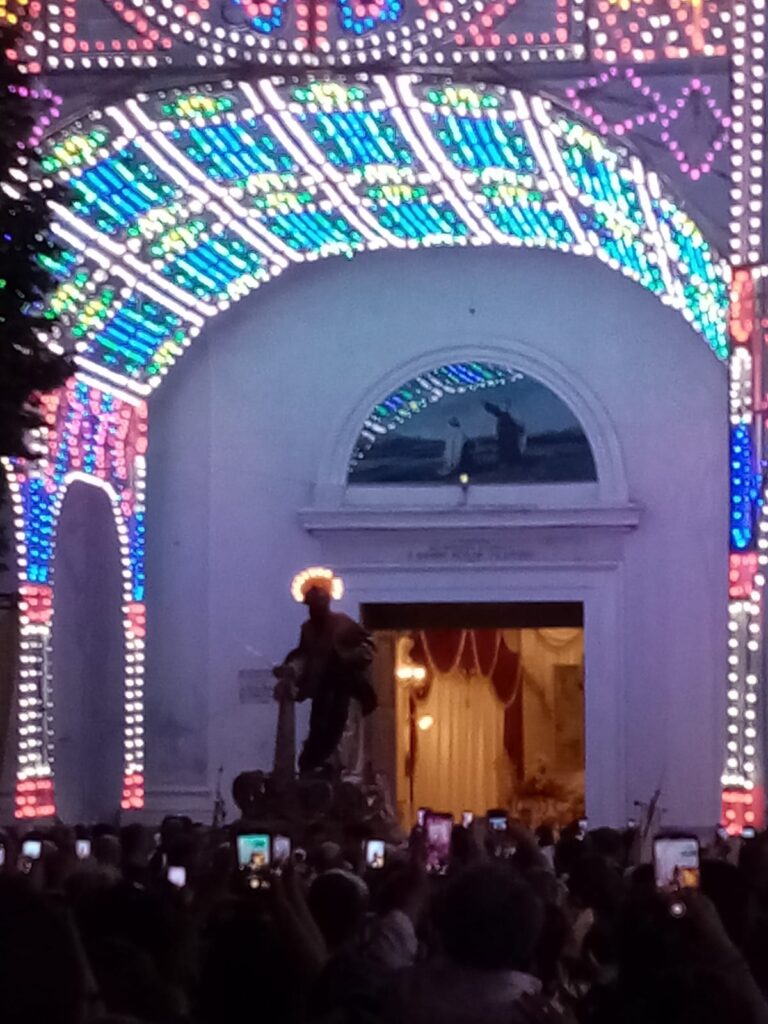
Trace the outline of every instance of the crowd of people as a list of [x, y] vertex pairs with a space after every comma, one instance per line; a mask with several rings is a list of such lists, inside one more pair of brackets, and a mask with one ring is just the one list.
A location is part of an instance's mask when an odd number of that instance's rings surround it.
[[699, 886], [666, 893], [656, 886], [652, 865], [642, 862], [638, 831], [579, 828], [529, 830], [512, 821], [499, 831], [482, 818], [453, 828], [448, 859], [440, 872], [428, 873], [424, 829], [417, 826], [402, 844], [365, 843], [375, 835], [331, 834], [322, 821], [283, 839], [280, 858], [263, 857], [252, 842], [251, 861], [241, 866], [237, 838], [255, 830], [246, 820], [229, 827], [206, 827], [181, 817], [166, 819], [157, 833], [142, 826], [75, 828], [59, 825], [27, 834], [11, 828], [0, 833], [0, 1020], [5, 1024], [212, 1024], [260, 1020], [285, 1024], [625, 1024], [768, 1024], [768, 834], [747, 839], [716, 834], [702, 853]]

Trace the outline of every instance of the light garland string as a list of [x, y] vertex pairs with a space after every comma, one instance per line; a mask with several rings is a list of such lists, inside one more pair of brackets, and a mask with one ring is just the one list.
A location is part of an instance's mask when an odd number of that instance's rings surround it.
[[756, 264], [761, 260], [763, 244], [763, 196], [765, 189], [766, 77], [766, 0], [736, 0], [733, 6], [732, 71], [731, 76], [731, 134], [730, 215], [731, 257], [735, 264]]
[[[763, 248], [763, 194], [765, 183], [765, 32], [766, 0], [738, 0], [733, 4], [731, 90], [730, 256], [736, 265], [731, 296], [730, 333], [734, 347], [731, 359], [730, 411], [731, 417], [731, 533], [729, 622], [727, 682], [728, 714], [725, 769], [723, 776], [723, 814], [730, 832], [737, 833], [745, 826], [764, 823], [763, 777], [759, 760], [758, 684], [762, 676], [763, 599], [768, 545], [765, 494], [760, 495], [758, 477], [763, 455], [758, 446], [764, 433], [755, 429], [754, 410], [763, 409], [762, 350], [757, 288], [761, 275], [752, 268], [761, 260]], [[763, 503], [755, 542], [753, 526], [759, 497]]]

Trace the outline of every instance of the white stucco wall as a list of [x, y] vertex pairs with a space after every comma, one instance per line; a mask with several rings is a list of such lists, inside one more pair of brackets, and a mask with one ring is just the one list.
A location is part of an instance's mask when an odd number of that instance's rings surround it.
[[[297, 513], [317, 499], [318, 474], [324, 471], [352, 410], [399, 366], [411, 366], [424, 354], [466, 347], [465, 358], [506, 348], [534, 352], [596, 397], [626, 473], [627, 498], [641, 509], [639, 527], [622, 538], [614, 599], [621, 605], [621, 679], [602, 679], [594, 695], [616, 685], [616, 705], [624, 710], [621, 772], [599, 782], [604, 791], [619, 789], [599, 813], [618, 820], [661, 784], [668, 822], [703, 826], [717, 821], [723, 733], [727, 534], [727, 373], [678, 313], [598, 262], [552, 253], [499, 250], [437, 250], [402, 254], [389, 252], [297, 268], [213, 321], [151, 400], [148, 499], [148, 785], [152, 800], [204, 807], [220, 763], [226, 786], [240, 769], [271, 765], [275, 713], [270, 705], [239, 704], [237, 670], [264, 667], [281, 658], [294, 641], [303, 614], [286, 589], [294, 572], [328, 554], [302, 527]], [[468, 592], [468, 570], [454, 570], [453, 585]], [[354, 588], [346, 609], [356, 611]], [[588, 638], [587, 693], [591, 686]]]

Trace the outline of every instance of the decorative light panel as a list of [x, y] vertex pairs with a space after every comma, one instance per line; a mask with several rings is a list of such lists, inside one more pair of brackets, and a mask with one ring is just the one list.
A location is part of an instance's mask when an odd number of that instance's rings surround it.
[[708, 57], [726, 56], [730, 21], [730, 4], [717, 0], [596, 0], [591, 9], [588, 24], [592, 39], [592, 55], [595, 60], [612, 64], [625, 59], [635, 62], [682, 59], [697, 55]]
[[53, 563], [57, 521], [68, 485], [77, 479], [102, 488], [108, 494], [115, 519], [123, 568], [123, 613], [125, 644], [125, 703], [123, 809], [143, 806], [144, 778], [143, 696], [145, 618], [144, 571], [145, 460], [147, 445], [146, 404], [137, 398], [80, 375], [59, 392], [45, 398], [47, 456], [33, 465], [3, 460], [14, 506], [18, 568], [23, 581], [20, 589], [21, 663], [16, 814], [25, 819], [54, 814], [53, 762], [54, 758], [53, 713], [50, 648], [53, 620]]
[[[180, 66], [228, 66], [246, 62], [314, 66], [320, 63], [346, 65], [397, 59], [399, 63], [452, 64], [518, 60], [540, 62], [590, 59], [607, 64], [726, 56], [731, 24], [730, 4], [717, 0], [596, 0], [587, 7], [586, 0], [420, 0], [407, 4], [400, 0], [46, 0], [26, 0], [13, 6], [26, 33], [17, 58], [33, 75], [45, 70]], [[4, 0], [0, 17], [15, 17]]]
[[[764, 743], [759, 735], [759, 687], [765, 676], [763, 651], [765, 568], [768, 563], [768, 515], [764, 479], [763, 426], [755, 414], [765, 409], [764, 354], [761, 315], [765, 310], [764, 281], [765, 268], [758, 265], [764, 257], [766, 88], [766, 0], [735, 0], [732, 5], [731, 66], [730, 224], [730, 247], [734, 270], [729, 324], [732, 344], [730, 391], [731, 447], [731, 564], [729, 616], [727, 753], [723, 778], [723, 812], [730, 831], [737, 834], [744, 825], [762, 825], [764, 810], [764, 777]], [[745, 493], [748, 468], [763, 475], [761, 502], [754, 500], [752, 493]], [[762, 505], [755, 537], [756, 505]]]
[[736, 551], [743, 551], [752, 545], [754, 534], [756, 515], [759, 505], [759, 479], [749, 423], [741, 422], [731, 427], [731, 527], [731, 546]]
[[353, 82], [261, 82], [258, 87], [226, 85], [144, 96], [92, 116], [50, 140], [45, 159], [47, 171], [74, 189], [72, 209], [56, 208], [56, 231], [67, 252], [51, 307], [77, 337], [83, 366], [141, 394], [162, 377], [208, 318], [298, 261], [392, 246], [512, 244], [554, 248], [603, 260], [682, 312], [720, 358], [726, 358], [727, 276], [697, 228], [636, 159], [551, 104], [510, 91], [424, 82], [413, 76]]
[[729, 327], [732, 345], [729, 396], [731, 431], [730, 460], [730, 554], [727, 689], [727, 735], [723, 785], [723, 817], [731, 833], [738, 834], [743, 827], [763, 824], [762, 775], [757, 758], [759, 726], [758, 721], [759, 681], [762, 677], [762, 627], [768, 523], [761, 482], [760, 431], [755, 429], [755, 407], [762, 402], [762, 341], [759, 313], [759, 272], [747, 267], [737, 267], [732, 275]]
[[246, 62], [311, 66], [322, 64], [354, 65], [395, 59], [400, 63], [450, 65], [498, 60], [545, 61], [583, 60], [586, 55], [586, 0], [441, 0], [415, 0], [409, 5], [400, 0], [51, 0], [31, 0], [20, 18], [27, 33], [16, 57], [32, 75], [48, 70], [183, 66], [225, 67]]
[[731, 120], [721, 107], [712, 85], [701, 76], [693, 77], [667, 97], [661, 95], [659, 79], [650, 79], [635, 67], [623, 67], [614, 65], [567, 88], [564, 93], [568, 106], [581, 114], [603, 135], [626, 136], [642, 133], [643, 137], [663, 145], [673, 157], [680, 171], [692, 181], [697, 181], [711, 173], [718, 156], [726, 148]]

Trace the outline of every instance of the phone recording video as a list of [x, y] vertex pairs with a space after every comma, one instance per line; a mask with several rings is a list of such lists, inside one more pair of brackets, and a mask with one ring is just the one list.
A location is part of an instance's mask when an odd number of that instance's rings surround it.
[[282, 864], [290, 859], [292, 846], [290, 837], [282, 835], [275, 835], [272, 840], [272, 860], [277, 864]]
[[754, 827], [746, 826], [742, 828], [741, 834], [741, 838], [746, 839], [751, 839], [755, 837], [756, 831]]
[[700, 856], [698, 839], [694, 836], [682, 837], [655, 837], [653, 845], [653, 857], [656, 888], [660, 891], [673, 893], [685, 889], [695, 889], [699, 887], [700, 879]]
[[0, 867], [4, 866], [6, 862], [6, 851], [5, 846], [0, 844]]
[[452, 829], [453, 829], [453, 815], [430, 812], [425, 817], [425, 845], [426, 859], [425, 864], [427, 872], [431, 874], [446, 874], [449, 865]]
[[472, 826], [474, 820], [474, 816], [473, 812], [466, 810], [462, 812], [462, 827], [466, 829]]
[[365, 841], [365, 862], [367, 867], [375, 870], [383, 868], [385, 863], [385, 843], [383, 840], [374, 839]]
[[24, 841], [22, 845], [22, 856], [27, 858], [32, 861], [40, 859], [42, 851], [42, 842], [39, 840], [30, 839]]
[[167, 879], [169, 883], [175, 887], [180, 889], [186, 887], [186, 868], [182, 866], [169, 866], [167, 870]]
[[237, 849], [238, 865], [241, 870], [254, 872], [268, 867], [270, 862], [270, 836], [266, 834], [257, 834], [242, 834], [237, 836]]
[[91, 855], [91, 839], [76, 839], [76, 853], [77, 859], [82, 860], [88, 859]]
[[508, 816], [505, 812], [496, 810], [490, 810], [487, 815], [489, 830], [497, 832], [506, 832], [508, 828]]
[[428, 812], [428, 809], [424, 807], [420, 807], [417, 811], [417, 826], [424, 829], [426, 816]]

